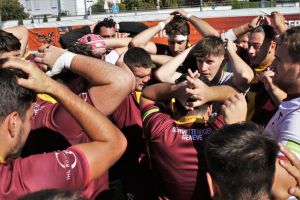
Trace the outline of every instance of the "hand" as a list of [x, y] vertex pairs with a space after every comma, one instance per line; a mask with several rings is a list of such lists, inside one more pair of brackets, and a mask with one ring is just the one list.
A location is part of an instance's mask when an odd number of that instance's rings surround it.
[[165, 25], [166, 25], [173, 20], [174, 16], [175, 15], [171, 15], [165, 20], [164, 21]]
[[171, 13], [170, 14], [170, 15], [174, 15], [178, 14], [185, 18], [186, 20], [186, 17], [188, 13], [189, 12], [184, 11], [186, 10], [180, 9], [178, 9], [176, 10]]
[[230, 40], [226, 39], [225, 38], [226, 42], [226, 48], [229, 54], [230, 53], [231, 54], [232, 53], [236, 53], [237, 51], [237, 47], [235, 43]]
[[289, 162], [281, 160], [279, 160], [280, 165], [285, 169], [286, 169], [288, 173], [296, 179], [297, 183], [297, 185], [296, 186], [291, 188], [288, 190], [289, 194], [298, 198], [299, 200], [300, 196], [300, 187], [299, 189], [300, 181], [300, 161], [296, 156], [295, 154], [291, 152], [287, 149], [281, 144], [279, 144], [280, 150], [286, 157], [289, 161]]
[[55, 87], [53, 83], [55, 83], [55, 81], [49, 77], [35, 65], [29, 61], [25, 61], [20, 59], [21, 58], [9, 58], [9, 60], [3, 64], [3, 67], [9, 67], [21, 70], [25, 73], [29, 75], [27, 79], [22, 78], [18, 78], [17, 81], [20, 86], [33, 90], [39, 93], [50, 93]]
[[203, 95], [208, 94], [209, 87], [204, 83], [204, 82], [199, 79], [200, 75], [198, 71], [197, 70], [193, 73], [189, 68], [188, 73], [187, 80], [188, 84], [188, 88], [186, 88], [186, 92], [190, 97], [190, 99], [194, 99], [196, 101], [188, 102], [187, 101], [186, 109], [191, 110], [192, 110], [196, 107], [198, 107], [206, 103], [207, 102], [205, 96]]
[[275, 11], [271, 13], [271, 18], [273, 22], [275, 27], [280, 33], [285, 31], [286, 29], [285, 20], [284, 16], [279, 12]]
[[221, 110], [222, 109], [224, 117], [224, 120], [226, 124], [231, 124], [239, 122], [245, 121], [247, 112], [247, 103], [243, 94], [236, 94], [233, 96], [229, 97], [229, 99], [225, 101], [224, 105], [223, 103]]
[[261, 15], [263, 16], [258, 16], [254, 18], [250, 21], [249, 25], [252, 29], [257, 27], [263, 24], [266, 24], [271, 25], [270, 17], [269, 19], [267, 16]]
[[272, 92], [277, 86], [276, 87], [273, 83], [273, 78], [275, 73], [271, 70], [268, 70], [264, 72], [259, 75], [258, 78], [260, 81], [264, 83], [264, 85], [265, 89], [269, 92]]
[[[40, 64], [43, 64], [47, 66], [51, 69], [56, 61], [60, 56], [66, 52], [66, 50], [56, 47], [55, 46], [43, 45], [38, 50], [39, 53], [38, 53], [36, 58], [35, 59], [36, 62]], [[44, 66], [43, 70], [46, 70]]]

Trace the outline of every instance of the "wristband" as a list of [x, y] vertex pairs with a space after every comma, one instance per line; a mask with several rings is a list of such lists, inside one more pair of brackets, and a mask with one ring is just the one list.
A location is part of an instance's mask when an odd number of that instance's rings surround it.
[[72, 59], [77, 55], [73, 53], [67, 51], [58, 58], [54, 64], [51, 70], [46, 72], [47, 75], [51, 77], [55, 75], [60, 73], [64, 68], [70, 69], [70, 67]]
[[159, 22], [158, 24], [161, 30], [163, 30], [164, 29], [166, 24], [164, 23], [166, 22]]
[[230, 29], [224, 33], [221, 34], [221, 38], [224, 42], [225, 40], [226, 39], [227, 39], [231, 41], [235, 41], [237, 38], [234, 32], [233, 33], [233, 29]]
[[188, 20], [191, 18], [192, 14], [190, 13], [188, 13], [185, 18]]

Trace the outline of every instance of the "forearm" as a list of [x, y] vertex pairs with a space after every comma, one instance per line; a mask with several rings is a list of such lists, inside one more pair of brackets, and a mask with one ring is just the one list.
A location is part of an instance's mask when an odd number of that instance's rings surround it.
[[165, 55], [161, 55], [151, 54], [151, 59], [153, 63], [159, 65], [163, 65], [170, 61], [172, 58], [173, 60], [173, 57]]
[[191, 16], [189, 20], [191, 23], [202, 36], [206, 36], [210, 35], [219, 37], [220, 36], [219, 32], [215, 29], [209, 24], [203, 20], [195, 16]]
[[282, 103], [283, 99], [287, 98], [287, 93], [286, 93], [282, 90], [280, 88], [276, 87], [275, 89], [274, 87], [272, 91], [268, 91], [268, 92], [270, 95], [274, 103], [278, 106]]
[[236, 53], [237, 52], [228, 51], [228, 54], [232, 65], [233, 73], [233, 85], [241, 91], [245, 91], [249, 86], [249, 85], [254, 77], [254, 74], [252, 70], [249, 65], [242, 60]]
[[219, 85], [217, 86], [211, 86], [209, 87], [209, 91], [205, 93], [206, 102], [210, 102], [215, 101], [220, 102], [224, 102], [230, 97], [236, 94], [237, 92], [233, 87], [226, 85]]
[[152, 101], [163, 102], [171, 99], [174, 95], [175, 90], [177, 90], [174, 87], [175, 85], [167, 83], [159, 83], [147, 87], [145, 88], [142, 94], [143, 97]]
[[150, 41], [152, 37], [160, 31], [162, 30], [159, 24], [157, 24], [143, 31], [134, 37], [131, 41], [130, 45], [133, 47], [143, 47]]
[[251, 30], [253, 27], [251, 27], [250, 23], [247, 23], [243, 24], [237, 27], [232, 28], [233, 31], [236, 36], [237, 37], [238, 37]]
[[118, 81], [125, 82], [121, 79], [127, 80], [129, 75], [129, 74], [122, 69], [114, 65], [104, 61], [97, 59], [80, 55], [76, 55], [72, 60], [70, 69], [76, 73], [87, 79], [92, 85], [105, 85], [117, 83]]
[[160, 67], [155, 73], [155, 75], [157, 78], [159, 80], [163, 82], [170, 83], [175, 83], [175, 80], [180, 77], [181, 74], [176, 72], [178, 68], [184, 61], [190, 51], [192, 47], [188, 48], [190, 49], [187, 49], [182, 53], [178, 55], [174, 58], [165, 64]]
[[111, 38], [105, 39], [105, 42], [106, 48], [114, 48], [127, 47], [132, 39], [133, 38], [126, 37], [128, 38]]

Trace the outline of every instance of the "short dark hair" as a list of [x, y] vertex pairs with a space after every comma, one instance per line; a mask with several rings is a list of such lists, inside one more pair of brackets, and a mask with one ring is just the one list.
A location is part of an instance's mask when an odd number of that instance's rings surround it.
[[[0, 121], [2, 122], [9, 114], [13, 112], [17, 112], [20, 116], [22, 118], [24, 117], [27, 111], [33, 102], [35, 101], [36, 95], [34, 91], [21, 87], [17, 82], [17, 78], [27, 78], [27, 76], [21, 71], [16, 69], [8, 68], [0, 68], [0, 94], [1, 98], [0, 109]], [[1, 62], [6, 62], [2, 60]]]
[[93, 34], [100, 34], [100, 28], [103, 27], [110, 28], [114, 28], [116, 24], [116, 22], [111, 18], [104, 18], [103, 20], [98, 22], [95, 26], [93, 32]]
[[87, 200], [86, 198], [82, 197], [75, 193], [70, 191], [66, 191], [57, 189], [46, 189], [44, 190], [39, 191], [31, 193], [30, 193], [18, 199], [19, 200]]
[[78, 54], [87, 56], [95, 58], [102, 59], [102, 55], [98, 54], [95, 53], [89, 44], [85, 44], [81, 42], [76, 42], [72, 44], [68, 47], [68, 51]]
[[13, 51], [20, 50], [21, 46], [21, 44], [17, 37], [16, 37], [11, 33], [1, 30], [0, 31], [0, 53], [4, 53]]
[[177, 35], [189, 35], [190, 33], [190, 28], [186, 20], [182, 17], [179, 15], [175, 15], [171, 22], [168, 23], [165, 28], [166, 34], [171, 37], [175, 37]]
[[269, 25], [264, 25], [266, 24], [262, 25], [261, 25], [255, 28], [251, 31], [251, 34], [254, 33], [260, 32], [264, 34], [264, 42], [267, 41], [275, 41], [276, 37], [276, 33], [273, 27]]
[[195, 57], [205, 58], [207, 56], [212, 55], [217, 56], [221, 56], [225, 55], [225, 50], [224, 43], [220, 37], [212, 36], [206, 36], [200, 40], [192, 50], [191, 54], [192, 53]]
[[300, 58], [299, 54], [300, 50], [300, 27], [292, 27], [284, 32], [280, 37], [278, 43], [283, 45], [283, 46], [287, 48], [289, 55], [294, 63], [300, 62]]
[[223, 198], [232, 200], [243, 199], [257, 199], [262, 194], [270, 196], [275, 170], [275, 163], [279, 148], [277, 143], [270, 135], [265, 133], [263, 127], [251, 122], [245, 122], [225, 126], [209, 137], [205, 145], [205, 156], [209, 173], [219, 186]]
[[152, 61], [150, 55], [147, 51], [142, 48], [136, 47], [132, 47], [134, 48], [130, 48], [124, 55], [124, 62], [129, 68], [136, 67], [151, 68], [152, 66]]

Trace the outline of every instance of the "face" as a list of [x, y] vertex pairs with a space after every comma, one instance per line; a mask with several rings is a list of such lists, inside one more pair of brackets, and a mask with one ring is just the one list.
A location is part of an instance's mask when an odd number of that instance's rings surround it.
[[[273, 59], [272, 55], [269, 53], [271, 49], [271, 47], [270, 43], [264, 43], [264, 33], [260, 32], [255, 32], [251, 34], [250, 37], [248, 45], [248, 52], [250, 59], [252, 65], [265, 64], [271, 64]], [[273, 55], [274, 57], [274, 53], [273, 51]], [[270, 62], [268, 61], [271, 60]]]
[[101, 27], [100, 30], [100, 36], [102, 36], [104, 38], [114, 38], [116, 34], [115, 29], [114, 27], [109, 28], [107, 27]]
[[135, 83], [136, 81], [135, 90], [138, 91], [142, 91], [143, 89], [146, 85], [150, 79], [151, 77], [151, 68], [138, 67], [134, 67], [131, 69], [135, 77]]
[[300, 69], [300, 64], [298, 63], [294, 63], [293, 64], [292, 59], [289, 55], [288, 50], [283, 46], [281, 45], [277, 47], [276, 52], [275, 59], [272, 64], [273, 70], [275, 74], [273, 78], [274, 83], [283, 90], [287, 92], [288, 94], [294, 90], [299, 84], [300, 80], [299, 81]]
[[168, 41], [168, 45], [173, 55], [175, 56], [181, 53], [186, 49], [188, 42], [188, 40], [183, 40], [179, 41], [175, 39], [169, 39]]
[[5, 53], [0, 54], [0, 58], [16, 57], [18, 57], [20, 56], [20, 50], [16, 50], [16, 51], [5, 52]]
[[16, 134], [15, 143], [13, 147], [12, 145], [12, 152], [10, 157], [14, 157], [18, 156], [26, 141], [28, 136], [31, 129], [31, 119], [33, 115], [34, 112], [33, 107], [33, 103], [27, 111], [23, 119], [19, 117], [16, 127], [17, 127]]
[[220, 70], [221, 70], [221, 66], [224, 59], [224, 58], [223, 54], [222, 56], [209, 55], [204, 58], [197, 57], [197, 66], [199, 71], [201, 75], [202, 76], [206, 77], [209, 81], [212, 81]]

